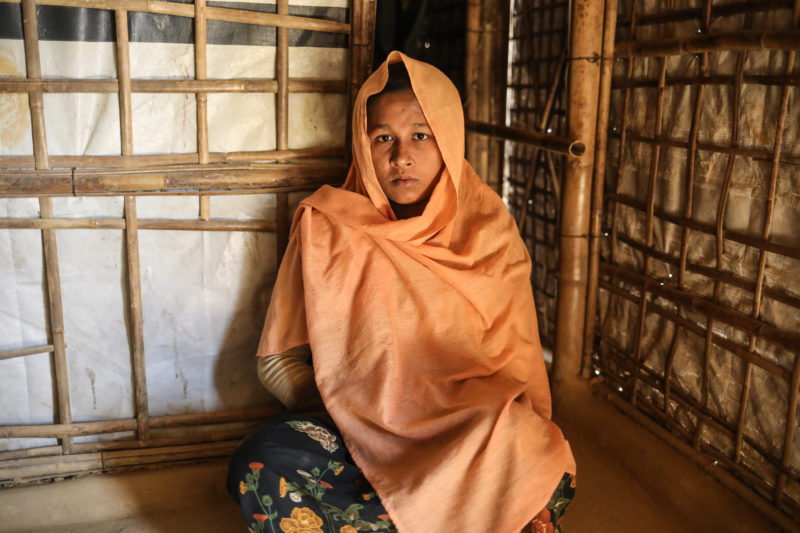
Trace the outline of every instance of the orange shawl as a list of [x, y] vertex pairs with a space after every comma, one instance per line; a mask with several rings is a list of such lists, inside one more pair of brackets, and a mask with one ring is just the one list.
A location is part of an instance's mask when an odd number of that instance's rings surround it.
[[[518, 533], [545, 505], [563, 473], [576, 471], [569, 445], [551, 419], [550, 393], [538, 335], [530, 282], [530, 259], [509, 213], [499, 197], [479, 179], [464, 158], [464, 126], [459, 94], [447, 77], [433, 67], [394, 51], [363, 85], [356, 100], [353, 121], [353, 164], [343, 188], [324, 187], [302, 202], [293, 222], [292, 236], [276, 282], [258, 354], [272, 354], [308, 342], [312, 349], [316, 381], [327, 409], [341, 431], [349, 451], [374, 488], [401, 533], [445, 532]], [[381, 90], [387, 80], [387, 63], [405, 62], [415, 94], [440, 148], [446, 166], [421, 217], [397, 221], [374, 173], [366, 130], [366, 99]]]

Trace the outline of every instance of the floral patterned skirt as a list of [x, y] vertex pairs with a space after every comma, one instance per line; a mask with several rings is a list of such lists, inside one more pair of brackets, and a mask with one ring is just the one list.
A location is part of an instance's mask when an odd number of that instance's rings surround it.
[[[560, 523], [567, 506], [571, 501], [574, 496], [576, 487], [575, 476], [566, 472], [562, 477], [545, 508], [540, 511], [531, 523], [530, 529], [531, 533], [561, 533], [561, 528]], [[529, 530], [524, 530], [525, 533]]]
[[[252, 532], [285, 533], [356, 533], [360, 531], [383, 531], [391, 533], [397, 531], [386, 510], [346, 449], [338, 430], [325, 422], [304, 415], [286, 414], [272, 419], [243, 440], [230, 459], [228, 477], [228, 491], [241, 508], [245, 520]], [[575, 477], [565, 473], [546, 507], [539, 512], [525, 532], [544, 533], [560, 532], [560, 520], [575, 491]]]
[[381, 502], [348, 453], [337, 430], [325, 423], [307, 416], [290, 414], [274, 418], [244, 439], [231, 457], [228, 476], [228, 491], [240, 506], [246, 522], [252, 532], [285, 533], [355, 533], [359, 531], [374, 531], [397, 532]]

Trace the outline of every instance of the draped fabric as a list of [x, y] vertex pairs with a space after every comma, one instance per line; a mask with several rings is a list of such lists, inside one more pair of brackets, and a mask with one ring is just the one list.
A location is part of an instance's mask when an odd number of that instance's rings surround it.
[[[317, 384], [326, 408], [341, 431], [350, 453], [375, 489], [400, 532], [453, 531], [517, 533], [544, 507], [565, 472], [576, 472], [568, 443], [551, 420], [550, 393], [538, 335], [530, 282], [530, 260], [513, 221], [501, 199], [478, 178], [464, 157], [464, 122], [459, 96], [451, 82], [435, 68], [394, 51], [363, 85], [356, 100], [352, 125], [354, 163], [342, 188], [324, 187], [302, 202], [293, 221], [291, 240], [277, 278], [258, 354], [271, 354], [310, 342]], [[384, 88], [388, 63], [404, 62], [415, 94], [442, 153], [445, 168], [421, 216], [398, 221], [374, 174], [366, 128], [366, 99]]]

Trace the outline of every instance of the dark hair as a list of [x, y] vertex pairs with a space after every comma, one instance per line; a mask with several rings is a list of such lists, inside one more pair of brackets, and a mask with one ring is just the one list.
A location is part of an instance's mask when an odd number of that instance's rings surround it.
[[410, 79], [407, 70], [402, 62], [398, 62], [388, 65], [388, 78], [384, 87], [380, 92], [370, 96], [367, 101], [367, 110], [383, 95], [391, 93], [404, 91], [408, 90], [413, 92]]

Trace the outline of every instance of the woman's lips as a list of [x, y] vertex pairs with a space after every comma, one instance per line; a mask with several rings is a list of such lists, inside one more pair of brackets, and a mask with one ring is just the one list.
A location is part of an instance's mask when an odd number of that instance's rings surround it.
[[403, 186], [410, 186], [416, 183], [418, 181], [414, 178], [409, 176], [403, 176], [392, 179], [392, 183], [396, 185]]

